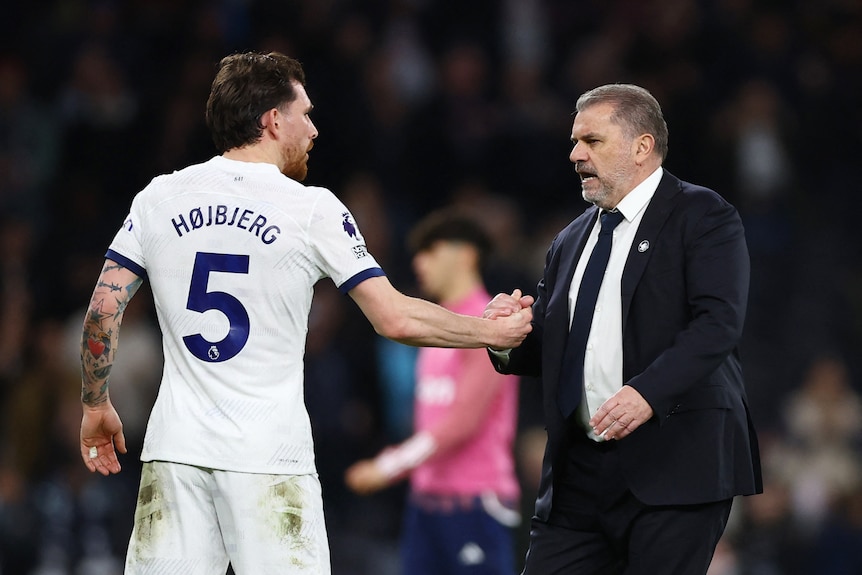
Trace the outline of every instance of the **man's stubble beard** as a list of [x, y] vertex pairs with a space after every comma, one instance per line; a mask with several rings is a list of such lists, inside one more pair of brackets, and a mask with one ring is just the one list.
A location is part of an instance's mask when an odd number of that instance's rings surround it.
[[615, 184], [619, 182], [626, 182], [630, 180], [632, 170], [623, 168], [615, 170], [606, 176], [597, 176], [599, 186], [594, 192], [588, 192], [582, 183], [582, 196], [584, 200], [600, 208], [608, 210], [615, 208], [620, 199], [630, 190], [625, 190], [615, 189], [620, 186]]
[[608, 196], [610, 195], [604, 183], [600, 181], [600, 186], [598, 190], [589, 192], [587, 191], [582, 182], [582, 196], [584, 200], [601, 208], [603, 208], [607, 201]]

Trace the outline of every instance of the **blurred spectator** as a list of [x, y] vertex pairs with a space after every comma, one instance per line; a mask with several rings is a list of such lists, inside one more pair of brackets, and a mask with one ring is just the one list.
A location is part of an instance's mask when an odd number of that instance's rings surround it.
[[[140, 188], [140, 163], [137, 153], [130, 153], [124, 143], [142, 140], [139, 122], [141, 118], [139, 97], [128, 81], [130, 71], [124, 70], [116, 53], [101, 43], [91, 41], [75, 52], [69, 76], [60, 89], [57, 107], [64, 130], [63, 152], [60, 167], [65, 179], [71, 174], [81, 177], [87, 186], [99, 190], [100, 216], [121, 221], [130, 196]], [[65, 189], [61, 188], [55, 192], [64, 195]]]
[[418, 109], [411, 122], [409, 168], [413, 175], [416, 193], [412, 198], [420, 213], [440, 206], [440, 194], [473, 174], [494, 174], [494, 142], [499, 133], [501, 119], [497, 104], [492, 98], [492, 70], [488, 54], [482, 45], [474, 41], [458, 39], [449, 45], [439, 61], [439, 83], [434, 97]]
[[[808, 250], [796, 250], [800, 235], [799, 221], [794, 209], [800, 189], [797, 168], [790, 160], [796, 150], [798, 127], [787, 100], [771, 81], [762, 76], [745, 80], [731, 95], [731, 99], [713, 115], [712, 142], [715, 158], [710, 164], [711, 179], [719, 189], [728, 189], [728, 199], [737, 203], [744, 224], [752, 265], [752, 277], [744, 341], [751, 355], [766, 357], [774, 355], [777, 341], [767, 335], [776, 332], [776, 320], [781, 326], [798, 318], [783, 317], [783, 311], [791, 306], [793, 291], [787, 289], [786, 271], [800, 265]], [[763, 379], [764, 385], [753, 386], [749, 397], [755, 412], [772, 403], [776, 393], [783, 393], [783, 381], [791, 375], [777, 371], [774, 365], [752, 363], [747, 370], [751, 376]], [[823, 307], [833, 305], [831, 300], [822, 302]], [[807, 313], [813, 306], [807, 306], [800, 313]]]
[[30, 327], [27, 337], [26, 359], [23, 370], [14, 380], [7, 393], [2, 420], [3, 453], [16, 471], [28, 482], [35, 482], [50, 471], [52, 462], [46, 455], [55, 451], [58, 446], [53, 442], [59, 437], [56, 428], [62, 403], [69, 399], [77, 400], [80, 392], [80, 371], [65, 361], [62, 323], [55, 319], [47, 318]]
[[859, 543], [862, 539], [862, 488], [858, 487], [837, 501], [833, 512], [824, 524], [820, 535], [814, 543], [809, 573], [816, 572], [820, 575], [846, 575], [862, 573], [862, 547]]
[[23, 58], [0, 53], [0, 212], [5, 218], [20, 217], [30, 222], [34, 230], [38, 230], [47, 224], [44, 218], [46, 187], [54, 176], [57, 162], [59, 132], [54, 111], [30, 94], [29, 73]]
[[388, 25], [382, 48], [388, 55], [389, 61], [386, 70], [389, 76], [389, 80], [400, 99], [409, 105], [423, 102], [432, 88], [435, 80], [434, 62], [421, 38], [417, 21], [412, 10], [407, 9], [407, 3], [404, 3], [400, 11], [394, 11]]
[[859, 448], [862, 437], [862, 397], [851, 385], [846, 365], [840, 358], [833, 355], [824, 355], [814, 359], [807, 371], [800, 387], [788, 395], [783, 413], [787, 434], [785, 440], [774, 443], [766, 460], [777, 476], [776, 480], [783, 482], [787, 487], [795, 521], [811, 534], [816, 533], [838, 502], [843, 500], [862, 487], [862, 461]]
[[160, 118], [161, 128], [156, 140], [154, 159], [158, 173], [168, 172], [185, 165], [206, 160], [216, 153], [209, 133], [201, 120], [200, 102], [205, 102], [209, 94], [214, 63], [219, 58], [201, 50], [195, 50], [184, 58], [177, 80], [177, 89], [167, 96], [166, 108]]
[[52, 454], [51, 468], [31, 487], [39, 518], [39, 563], [32, 575], [121, 575], [123, 559], [131, 530], [136, 490], [135, 476], [118, 481], [111, 481], [100, 475], [92, 474], [83, 466], [77, 453], [80, 412], [80, 394], [71, 394], [66, 391], [61, 394], [50, 426], [51, 434], [48, 452]]
[[518, 195], [528, 195], [531, 201], [518, 203], [517, 210], [522, 212], [523, 221], [541, 221], [546, 215], [539, 206], [561, 201], [575, 205], [586, 205], [575, 192], [578, 183], [570, 178], [572, 171], [566, 159], [570, 150], [569, 133], [561, 119], [571, 112], [571, 107], [552, 91], [541, 68], [516, 62], [504, 68], [501, 79], [501, 121], [493, 150], [495, 160], [493, 171], [486, 173], [477, 173], [472, 176], [484, 180], [514, 203]]
[[0, 463], [0, 573], [19, 574], [28, 574], [35, 565], [38, 554], [39, 518], [36, 511], [36, 506], [28, 487], [28, 481], [17, 468], [5, 460], [5, 456]]
[[[126, 481], [107, 481], [100, 476], [91, 475], [80, 463], [77, 439], [80, 415], [80, 372], [66, 361], [63, 325], [55, 319], [49, 318], [34, 326], [29, 341], [27, 368], [14, 383], [3, 414], [3, 454], [7, 466], [2, 473], [3, 522], [16, 520], [16, 524], [4, 524], [2, 553], [14, 566], [7, 572], [25, 575], [61, 575], [83, 573], [90, 575], [120, 575], [123, 566], [118, 558], [124, 554], [133, 515], [134, 475]], [[27, 538], [16, 547], [8, 546], [22, 536]]]
[[740, 517], [725, 539], [723, 546], [725, 563], [732, 561], [740, 574], [765, 575], [771, 574], [792, 575], [808, 575], [813, 572], [821, 573], [818, 569], [811, 570], [809, 552], [811, 534], [802, 525], [803, 519], [795, 517], [791, 489], [784, 479], [771, 478], [767, 474], [763, 494], [740, 500]]
[[797, 127], [792, 113], [775, 85], [764, 78], [753, 78], [741, 85], [727, 106], [714, 116], [714, 141], [721, 145], [720, 160], [712, 167], [717, 173], [714, 179], [724, 182], [733, 195], [729, 198], [737, 202], [746, 224], [746, 232], [750, 250], [754, 256], [774, 256], [786, 253], [793, 238], [793, 222], [789, 209], [798, 189], [796, 168], [790, 160], [797, 140]]
[[824, 354], [814, 359], [808, 369], [800, 387], [788, 395], [785, 413], [785, 419], [790, 439], [812, 450], [818, 450], [830, 444], [855, 453], [862, 445], [862, 396], [852, 383], [848, 366], [839, 356], [832, 354]]
[[29, 341], [30, 324], [33, 300], [29, 287], [32, 272], [31, 268], [34, 230], [29, 221], [16, 219], [0, 212], [0, 390], [4, 391], [14, 377], [27, 367], [24, 363], [24, 353]]
[[72, 126], [81, 125], [97, 130], [103, 129], [108, 130], [126, 127], [133, 121], [138, 110], [137, 97], [127, 84], [124, 72], [107, 48], [97, 43], [86, 45], [79, 51], [74, 62], [71, 76], [63, 91], [60, 102], [60, 110], [63, 120]]
[[721, 539], [718, 543], [711, 563], [706, 575], [743, 575], [740, 566], [740, 561], [735, 550], [732, 545], [728, 543], [726, 539]]
[[549, 58], [549, 17], [540, 0], [504, 0], [501, 4], [501, 31], [503, 50], [502, 58], [507, 65], [523, 69], [533, 69], [542, 72], [548, 64]]
[[492, 243], [493, 248], [482, 271], [485, 284], [491, 296], [501, 292], [511, 293], [516, 288], [527, 294], [534, 295], [538, 276], [534, 277], [527, 273], [525, 262], [529, 254], [525, 251], [526, 243], [523, 230], [523, 216], [516, 203], [511, 198], [491, 192], [481, 181], [467, 179], [455, 188], [449, 203], [452, 207], [460, 210], [474, 218], [487, 234]]

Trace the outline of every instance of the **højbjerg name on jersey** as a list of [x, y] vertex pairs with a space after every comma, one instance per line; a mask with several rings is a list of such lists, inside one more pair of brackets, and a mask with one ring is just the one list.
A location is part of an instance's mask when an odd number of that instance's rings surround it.
[[224, 204], [210, 205], [203, 208], [199, 207], [190, 210], [187, 216], [180, 214], [170, 219], [179, 237], [194, 230], [215, 225], [224, 226], [233, 226], [255, 234], [265, 244], [271, 244], [277, 239], [281, 232], [280, 228], [275, 224], [268, 225], [268, 218], [260, 213], [256, 214], [253, 210], [236, 207], [231, 208]]

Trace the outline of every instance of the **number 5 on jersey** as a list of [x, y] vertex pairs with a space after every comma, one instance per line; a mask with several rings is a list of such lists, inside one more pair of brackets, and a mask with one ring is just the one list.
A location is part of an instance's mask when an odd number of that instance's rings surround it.
[[217, 310], [225, 315], [229, 323], [228, 333], [222, 341], [214, 342], [209, 341], [200, 334], [184, 336], [183, 340], [188, 350], [197, 358], [206, 362], [220, 362], [229, 360], [238, 354], [247, 343], [250, 329], [248, 313], [240, 301], [232, 295], [222, 291], [207, 291], [211, 272], [239, 273], [247, 275], [249, 268], [249, 256], [198, 252], [195, 259], [186, 309], [202, 313], [211, 310]]

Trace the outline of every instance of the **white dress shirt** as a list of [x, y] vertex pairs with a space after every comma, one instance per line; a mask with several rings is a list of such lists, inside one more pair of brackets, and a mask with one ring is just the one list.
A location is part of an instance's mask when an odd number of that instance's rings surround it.
[[[602, 404], [623, 386], [623, 360], [621, 279], [628, 255], [645, 210], [656, 190], [664, 170], [660, 167], [620, 201], [616, 208], [625, 217], [614, 230], [610, 257], [598, 296], [585, 353], [584, 368], [584, 395], [575, 416], [592, 439], [599, 441], [604, 440], [594, 434], [588, 424], [589, 420]], [[571, 327], [578, 290], [589, 258], [597, 241], [601, 226], [597, 216], [595, 223], [576, 267], [569, 291], [569, 322]]]

